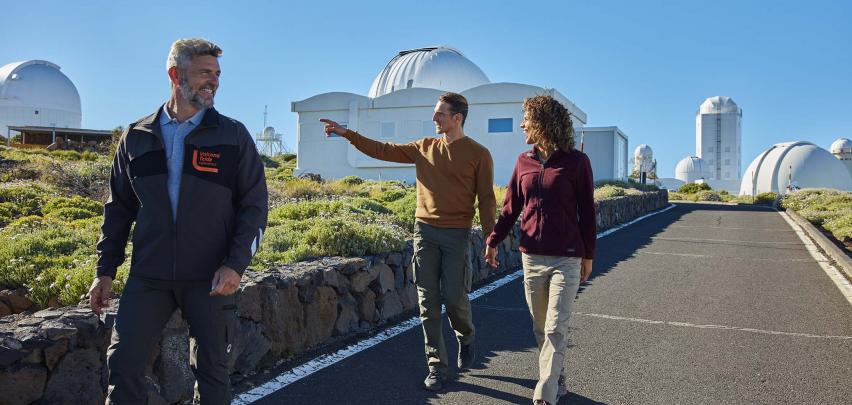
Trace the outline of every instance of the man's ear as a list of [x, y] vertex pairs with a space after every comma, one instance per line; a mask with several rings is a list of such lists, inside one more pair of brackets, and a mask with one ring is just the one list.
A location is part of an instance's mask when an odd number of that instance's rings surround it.
[[180, 81], [178, 70], [176, 66], [172, 66], [167, 71], [170, 81], [173, 85], [177, 85], [181, 82]]

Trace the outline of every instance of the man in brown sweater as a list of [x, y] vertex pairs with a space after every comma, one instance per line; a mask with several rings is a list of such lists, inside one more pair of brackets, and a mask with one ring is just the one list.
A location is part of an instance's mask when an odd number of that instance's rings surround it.
[[472, 279], [469, 257], [469, 235], [474, 216], [474, 206], [477, 198], [483, 234], [488, 236], [494, 227], [496, 212], [496, 203], [493, 191], [493, 163], [489, 150], [464, 134], [463, 127], [468, 111], [468, 101], [458, 93], [445, 93], [439, 97], [432, 119], [441, 138], [428, 137], [408, 144], [383, 143], [372, 140], [327, 119], [322, 119], [327, 136], [333, 133], [344, 137], [363, 153], [380, 160], [415, 164], [417, 200], [414, 246], [414, 278], [417, 289], [429, 373], [424, 382], [424, 389], [440, 390], [447, 377], [448, 362], [441, 321], [441, 297], [444, 296], [449, 320], [459, 342], [458, 369], [467, 370], [475, 360], [474, 339], [475, 331], [472, 319], [471, 306], [468, 296]]

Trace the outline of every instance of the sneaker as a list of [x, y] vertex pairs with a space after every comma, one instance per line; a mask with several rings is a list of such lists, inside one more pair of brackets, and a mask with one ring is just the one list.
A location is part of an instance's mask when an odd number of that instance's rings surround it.
[[472, 343], [466, 345], [460, 345], [459, 349], [457, 365], [459, 369], [463, 371], [469, 369], [473, 365], [476, 356], [474, 344]]
[[430, 391], [438, 391], [442, 389], [445, 381], [446, 383], [446, 377], [443, 373], [436, 371], [430, 371], [423, 383], [423, 388]]
[[550, 403], [545, 400], [537, 399], [539, 400], [534, 400], [533, 403], [535, 405], [550, 405]]
[[560, 398], [565, 397], [570, 395], [570, 393], [567, 386], [566, 379], [564, 375], [560, 375], [558, 382], [557, 400]]

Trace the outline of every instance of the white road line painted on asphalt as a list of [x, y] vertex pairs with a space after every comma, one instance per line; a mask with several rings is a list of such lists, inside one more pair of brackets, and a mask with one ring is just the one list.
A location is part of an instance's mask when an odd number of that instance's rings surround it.
[[[382, 331], [371, 337], [330, 354], [322, 355], [290, 370], [284, 372], [273, 379], [244, 393], [239, 395], [232, 401], [232, 405], [247, 405], [259, 400], [291, 384], [349, 357], [420, 325], [420, 318], [415, 316], [398, 325]], [[469, 294], [470, 299], [474, 300], [522, 276], [523, 270], [518, 270], [474, 291]], [[672, 204], [661, 210], [650, 213], [596, 235], [599, 239], [651, 216], [673, 209], [676, 205]]]
[[843, 276], [840, 271], [829, 264], [829, 260], [818, 250], [816, 246], [805, 233], [802, 228], [783, 211], [778, 212], [791, 227], [792, 227], [811, 255], [819, 264], [821, 268], [835, 284], [850, 305], [852, 305], [852, 283]]
[[682, 322], [664, 321], [627, 317], [591, 313], [571, 312], [575, 315], [614, 320], [626, 321], [649, 324], [666, 325], [680, 327], [686, 327], [704, 329], [714, 329], [738, 331], [763, 334], [788, 336], [834, 340], [852, 340], [852, 336], [819, 335], [806, 333], [788, 332], [730, 326], [709, 324], [705, 325]]
[[735, 244], [750, 243], [754, 244], [777, 245], [802, 245], [798, 242], [787, 242], [765, 241], [732, 240], [718, 239], [691, 238], [683, 237], [655, 237], [650, 238], [656, 240], [670, 241], [693, 242], [703, 243], [706, 242], [718, 242]]
[[813, 262], [815, 259], [780, 259], [758, 258], [750, 258], [729, 256], [694, 254], [686, 253], [662, 252], [656, 252], [639, 250], [636, 255], [642, 255], [646, 254], [651, 255], [667, 255], [694, 258], [724, 259], [742, 260], [751, 261], [780, 262], [784, 263], [793, 262]]
[[783, 232], [789, 232], [791, 233], [795, 231], [789, 229], [775, 228], [756, 228], [734, 227], [723, 227], [713, 226], [679, 225], [670, 225], [665, 228], [698, 228], [707, 229], [730, 230], [737, 230], [760, 231]]

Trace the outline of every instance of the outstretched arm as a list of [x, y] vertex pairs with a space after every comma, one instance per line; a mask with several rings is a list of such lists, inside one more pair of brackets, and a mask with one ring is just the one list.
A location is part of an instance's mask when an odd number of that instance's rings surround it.
[[320, 119], [325, 125], [324, 130], [327, 136], [333, 133], [343, 137], [350, 141], [355, 148], [367, 155], [376, 159], [401, 163], [415, 163], [416, 160], [420, 153], [417, 143], [398, 144], [388, 142], [386, 143], [375, 141], [353, 131], [347, 129], [341, 126], [335, 121], [327, 119]]

